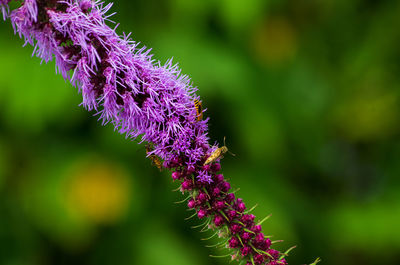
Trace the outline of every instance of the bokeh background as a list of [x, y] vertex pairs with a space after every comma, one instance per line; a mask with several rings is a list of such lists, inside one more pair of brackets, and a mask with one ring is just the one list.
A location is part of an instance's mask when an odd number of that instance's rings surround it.
[[[325, 265], [378, 264], [400, 264], [400, 48], [400, 1], [308, 0], [304, 1], [290, 0], [152, 0], [142, 1], [122, 0], [116, 2], [114, 20], [121, 23], [118, 33], [133, 31], [133, 38], [152, 48], [156, 58], [164, 62], [172, 56], [198, 87], [210, 120], [210, 135], [214, 141], [222, 142], [224, 135], [230, 149], [236, 156], [226, 156], [223, 161], [223, 172], [249, 206], [259, 203], [254, 213], [261, 219], [272, 212], [272, 217], [263, 226], [266, 233], [284, 241], [275, 245], [280, 250], [297, 245], [288, 260], [292, 264], [309, 263], [320, 255]], [[216, 265], [227, 264], [229, 260], [211, 258], [208, 254], [221, 254], [218, 250], [205, 248], [206, 242], [199, 240], [207, 236], [191, 228], [198, 220], [183, 220], [189, 215], [185, 205], [172, 203], [182, 198], [167, 172], [160, 173], [145, 156], [145, 148], [115, 132], [111, 126], [102, 127], [94, 116], [79, 106], [81, 99], [76, 89], [54, 74], [54, 64], [40, 65], [40, 59], [31, 58], [32, 47], [22, 48], [23, 42], [13, 35], [10, 23], [0, 21], [0, 265], [81, 265], [133, 264]]]

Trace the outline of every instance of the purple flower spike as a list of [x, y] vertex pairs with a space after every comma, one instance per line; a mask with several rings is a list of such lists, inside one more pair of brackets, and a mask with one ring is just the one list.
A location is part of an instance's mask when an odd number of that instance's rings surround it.
[[84, 0], [28, 0], [20, 1], [20, 7], [10, 11], [8, 5], [11, 0], [0, 0], [0, 10], [5, 20], [9, 18], [15, 32], [29, 44], [34, 46], [34, 54], [45, 62], [55, 60], [58, 72], [82, 93], [82, 107], [95, 113], [103, 125], [110, 123], [120, 133], [131, 139], [139, 138], [153, 148], [147, 152], [147, 156], [158, 160], [156, 164], [160, 169], [163, 167], [172, 171], [171, 177], [175, 181], [179, 181], [181, 193], [189, 193], [187, 207], [195, 210], [199, 219], [207, 218], [209, 229], [217, 229], [218, 235], [227, 239], [228, 248], [232, 249], [232, 258], [247, 264], [287, 264], [284, 259], [279, 260], [280, 252], [270, 248], [271, 241], [265, 238], [260, 225], [256, 225], [254, 215], [245, 212], [246, 207], [242, 199], [235, 199], [230, 183], [224, 180], [223, 174], [216, 174], [222, 169], [219, 161], [204, 166], [204, 161], [219, 147], [209, 145], [207, 118], [200, 119], [196, 105], [201, 101], [189, 77], [181, 74], [181, 70], [170, 60], [163, 64], [153, 59], [149, 49], [143, 47], [129, 38], [130, 34], [120, 36], [106, 24], [112, 22], [108, 13], [112, 5], [100, 1]]

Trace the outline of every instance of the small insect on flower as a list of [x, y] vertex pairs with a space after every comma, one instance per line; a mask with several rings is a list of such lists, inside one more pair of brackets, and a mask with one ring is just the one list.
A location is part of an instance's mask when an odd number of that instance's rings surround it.
[[196, 110], [197, 117], [197, 121], [201, 121], [203, 117], [203, 113], [202, 102], [196, 99], [195, 98], [194, 103]]
[[224, 139], [224, 146], [221, 147], [217, 149], [212, 153], [211, 154], [207, 159], [204, 164], [205, 165], [209, 164], [220, 158], [222, 158], [224, 153], [228, 152], [228, 148], [225, 145], [225, 136]]
[[[149, 155], [149, 158], [156, 167], [161, 171], [162, 171], [162, 163], [161, 159], [157, 156], [153, 154]], [[149, 154], [152, 150], [153, 152], [153, 149], [150, 144], [146, 144], [146, 153]]]

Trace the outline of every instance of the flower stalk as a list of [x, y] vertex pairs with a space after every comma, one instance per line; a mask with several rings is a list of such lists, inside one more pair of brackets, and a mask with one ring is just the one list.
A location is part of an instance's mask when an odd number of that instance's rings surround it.
[[20, 7], [10, 12], [8, 4], [12, 0], [0, 0], [0, 8], [4, 19], [10, 19], [15, 32], [29, 44], [34, 46], [34, 55], [46, 62], [54, 59], [59, 73], [74, 86], [78, 88], [83, 98], [82, 105], [89, 111], [95, 111], [103, 125], [111, 122], [117, 131], [131, 139], [139, 138], [148, 144], [147, 156], [160, 162], [155, 162], [156, 166], [170, 169], [172, 180], [180, 183], [179, 191], [188, 194], [184, 201], [199, 219], [207, 219], [202, 226], [202, 230], [215, 230], [215, 234], [222, 238], [222, 245], [229, 249], [231, 258], [243, 262], [247, 265], [264, 264], [272, 265], [287, 264], [285, 258], [286, 254], [271, 248], [272, 241], [262, 233], [261, 223], [265, 220], [256, 223], [254, 215], [250, 213], [242, 199], [236, 197], [232, 191], [231, 186], [220, 173], [221, 169], [219, 158], [209, 159], [219, 147], [209, 145], [207, 118], [202, 120], [203, 114], [200, 98], [196, 94], [197, 88], [193, 87], [188, 76], [181, 74], [181, 70], [169, 60], [164, 65], [153, 59], [150, 50], [131, 40], [129, 35], [117, 35], [116, 30], [106, 24], [113, 24], [108, 13], [112, 5], [98, 1], [84, 0], [22, 0]]

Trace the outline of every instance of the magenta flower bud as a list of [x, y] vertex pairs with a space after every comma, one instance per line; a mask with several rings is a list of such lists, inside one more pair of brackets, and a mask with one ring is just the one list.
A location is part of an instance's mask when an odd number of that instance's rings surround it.
[[233, 224], [230, 226], [230, 230], [232, 234], [236, 234], [240, 232], [241, 228], [241, 226], [237, 224]]
[[233, 193], [229, 193], [225, 198], [225, 200], [229, 203], [231, 203], [233, 200], [234, 202], [235, 196]]
[[207, 216], [207, 214], [206, 210], [202, 209], [200, 209], [197, 214], [199, 219], [201, 219]]
[[215, 226], [219, 227], [221, 225], [224, 223], [224, 220], [222, 216], [218, 215], [217, 214], [214, 218], [214, 222]]
[[241, 252], [242, 256], [247, 256], [250, 252], [251, 251], [250, 247], [246, 246], [245, 246], [241, 248]]
[[259, 233], [261, 234], [257, 234], [253, 240], [253, 244], [258, 248], [264, 251], [268, 250], [268, 249], [271, 245], [271, 240], [269, 238], [265, 239], [265, 237], [263, 233]]
[[256, 235], [254, 240], [256, 244], [257, 243], [262, 243], [264, 241], [265, 237], [263, 233], [260, 233]]
[[275, 259], [278, 259], [280, 255], [280, 252], [276, 250], [272, 249], [268, 249], [267, 252], [267, 253]]
[[261, 225], [256, 225], [250, 230], [257, 234], [261, 232], [262, 228]]
[[228, 218], [232, 220], [232, 219], [236, 217], [237, 213], [235, 210], [229, 210], [228, 213]]
[[214, 194], [212, 195], [216, 197], [220, 195], [221, 190], [217, 187], [216, 186], [213, 190], [212, 194]]
[[221, 186], [221, 189], [224, 193], [225, 192], [229, 191], [231, 187], [229, 183], [227, 182], [223, 182]]
[[220, 182], [224, 181], [224, 176], [221, 174], [217, 174], [216, 176], [215, 174], [215, 179], [216, 183], [220, 183]]
[[172, 173], [172, 178], [174, 181], [179, 179], [180, 177], [181, 179], [182, 174], [180, 172], [176, 171]]
[[263, 263], [264, 262], [264, 258], [263, 255], [259, 254], [257, 254], [254, 256], [254, 260], [255, 264], [256, 264], [258, 265]]
[[197, 199], [199, 203], [203, 203], [207, 201], [208, 200], [208, 196], [203, 192], [200, 192], [197, 197], [196, 199]]
[[270, 247], [272, 243], [270, 239], [268, 238], [267, 237], [264, 241], [264, 244], [266, 249], [270, 248]]
[[273, 260], [269, 262], [268, 265], [280, 265], [276, 262], [278, 261]]
[[251, 239], [251, 234], [247, 232], [243, 232], [245, 233], [242, 233], [241, 237], [242, 241], [246, 243], [247, 242]]
[[213, 165], [212, 163], [211, 169], [212, 171], [217, 172], [221, 169], [221, 167], [220, 163], [214, 163]]
[[181, 186], [183, 191], [192, 189], [192, 181], [190, 180], [186, 180], [182, 182]]
[[192, 199], [189, 200], [187, 206], [188, 204], [188, 208], [192, 209], [193, 208], [197, 205], [196, 204], [194, 200]]
[[243, 212], [246, 208], [245, 204], [242, 202], [238, 204], [237, 209], [239, 212]]
[[246, 214], [241, 217], [241, 222], [244, 222], [242, 223], [246, 224], [246, 226], [251, 226], [254, 222], [255, 216], [251, 214]]
[[239, 245], [239, 241], [236, 237], [232, 237], [228, 242], [229, 244], [229, 248], [237, 248]]
[[209, 170], [210, 172], [210, 166], [208, 163], [207, 165], [203, 165], [203, 170], [208, 172]]
[[224, 209], [225, 207], [225, 203], [222, 201], [216, 201], [214, 204], [215, 209], [220, 210]]

